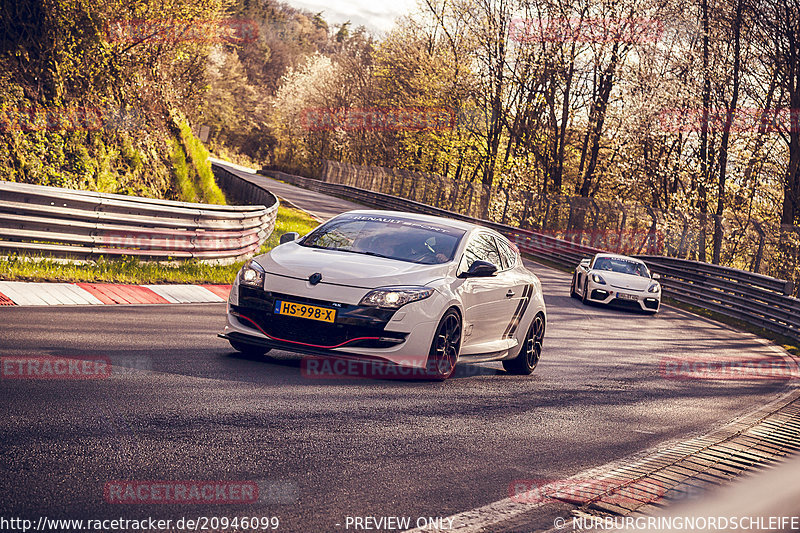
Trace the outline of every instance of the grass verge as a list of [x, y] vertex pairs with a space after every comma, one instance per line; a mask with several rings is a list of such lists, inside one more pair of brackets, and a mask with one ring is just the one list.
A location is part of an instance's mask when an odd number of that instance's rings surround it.
[[[85, 282], [100, 282], [133, 284], [186, 283], [231, 284], [243, 261], [228, 265], [212, 265], [193, 260], [177, 264], [142, 262], [134, 258], [99, 258], [95, 261], [90, 261], [79, 263], [66, 263], [50, 259], [37, 257], [14, 256], [0, 259], [0, 279], [10, 281]], [[317, 222], [301, 210], [280, 206], [274, 231], [258, 253], [264, 253], [278, 244], [280, 236], [284, 233], [294, 231], [304, 235], [317, 226]]]

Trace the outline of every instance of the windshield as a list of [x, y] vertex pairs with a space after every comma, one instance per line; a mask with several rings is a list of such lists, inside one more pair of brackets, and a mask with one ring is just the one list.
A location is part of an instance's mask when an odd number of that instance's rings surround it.
[[345, 215], [336, 218], [318, 228], [299, 242], [303, 246], [364, 254], [423, 264], [441, 264], [452, 260], [459, 243], [466, 232], [443, 225], [417, 221], [400, 217], [375, 215]]
[[601, 257], [596, 259], [593, 269], [596, 270], [602, 270], [639, 276], [649, 278], [650, 276], [648, 269], [643, 263], [633, 260], [618, 258]]

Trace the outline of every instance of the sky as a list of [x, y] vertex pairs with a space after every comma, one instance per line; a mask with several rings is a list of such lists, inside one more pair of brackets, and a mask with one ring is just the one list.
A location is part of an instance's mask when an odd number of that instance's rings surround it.
[[392, 27], [395, 19], [410, 12], [416, 6], [416, 0], [285, 0], [289, 5], [308, 10], [314, 13], [322, 12], [325, 19], [330, 24], [338, 24], [351, 21], [351, 29], [362, 25], [372, 32], [380, 34], [387, 33]]

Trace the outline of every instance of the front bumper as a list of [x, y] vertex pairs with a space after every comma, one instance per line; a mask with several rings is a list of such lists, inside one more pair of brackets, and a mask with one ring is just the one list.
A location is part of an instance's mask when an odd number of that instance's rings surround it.
[[[399, 364], [415, 366], [425, 364], [436, 323], [426, 319], [426, 313], [414, 313], [413, 309], [423, 302], [415, 302], [397, 310], [386, 309], [313, 299], [305, 297], [268, 291], [239, 285], [236, 303], [229, 303], [226, 328], [221, 336], [236, 341], [313, 355], [348, 356], [388, 361]], [[275, 314], [275, 300], [289, 301], [337, 310], [334, 323], [330, 323]]]
[[621, 289], [606, 284], [604, 285], [589, 281], [587, 287], [587, 299], [592, 302], [615, 306], [629, 309], [640, 310], [650, 312], [657, 312], [660, 307], [661, 292], [653, 293]]

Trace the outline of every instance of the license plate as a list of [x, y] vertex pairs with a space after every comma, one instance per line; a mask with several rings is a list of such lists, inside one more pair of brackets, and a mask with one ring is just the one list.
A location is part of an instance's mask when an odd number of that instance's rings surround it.
[[622, 293], [618, 293], [618, 298], [626, 300], [631, 300], [635, 301], [638, 300], [638, 296], [629, 294]]
[[315, 306], [285, 301], [276, 300], [274, 309], [274, 313], [283, 315], [333, 323], [335, 319], [336, 310]]

